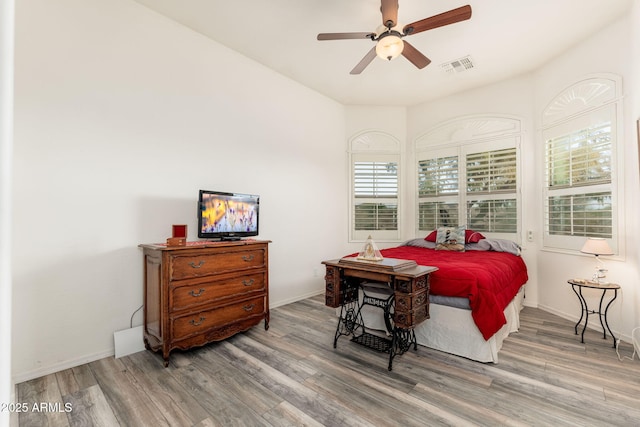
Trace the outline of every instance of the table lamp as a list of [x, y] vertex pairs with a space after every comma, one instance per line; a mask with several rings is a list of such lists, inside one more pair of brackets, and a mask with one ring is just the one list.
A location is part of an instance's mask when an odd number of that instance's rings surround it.
[[614, 254], [610, 246], [604, 238], [593, 238], [589, 237], [581, 249], [581, 253], [593, 254], [596, 258], [596, 265], [595, 272], [593, 275], [593, 281], [600, 284], [600, 279], [606, 277], [606, 270], [603, 263], [598, 256], [603, 255], [612, 255]]

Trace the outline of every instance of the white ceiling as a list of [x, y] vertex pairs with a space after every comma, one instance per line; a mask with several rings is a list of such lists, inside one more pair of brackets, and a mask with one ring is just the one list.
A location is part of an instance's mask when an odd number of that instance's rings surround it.
[[[244, 55], [345, 105], [413, 105], [532, 71], [588, 36], [620, 18], [632, 8], [632, 0], [400, 0], [398, 18], [400, 26], [468, 4], [472, 7], [472, 19], [409, 36], [405, 39], [433, 61], [421, 71], [401, 56], [389, 62], [377, 58], [359, 75], [349, 75], [350, 71], [375, 44], [370, 40], [316, 41], [317, 34], [323, 32], [374, 32], [382, 22], [379, 0], [135, 0], [140, 3]], [[459, 73], [445, 73], [440, 64], [471, 55], [475, 68]]]

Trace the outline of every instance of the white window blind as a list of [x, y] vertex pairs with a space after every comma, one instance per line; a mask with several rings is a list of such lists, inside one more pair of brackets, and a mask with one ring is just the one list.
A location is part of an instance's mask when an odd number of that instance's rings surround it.
[[619, 166], [622, 159], [618, 137], [622, 122], [622, 78], [614, 74], [600, 74], [582, 78], [558, 93], [549, 102], [547, 108], [542, 111], [542, 141], [544, 145], [544, 218], [543, 244], [545, 248], [578, 251], [583, 245], [586, 237], [599, 237], [607, 239], [614, 252], [620, 253], [624, 246], [619, 244], [625, 237], [620, 231], [624, 229], [624, 184]]
[[549, 197], [547, 209], [547, 222], [550, 235], [612, 238], [612, 202], [611, 192], [603, 192], [601, 193], [587, 193], [562, 195]]
[[353, 190], [354, 200], [353, 204], [354, 212], [354, 230], [359, 231], [390, 230], [398, 230], [398, 162], [394, 160], [355, 160], [353, 164]]
[[[454, 155], [423, 154], [424, 159], [418, 160], [418, 231], [429, 231], [441, 226], [454, 226], [466, 224], [468, 228], [478, 231], [501, 233], [517, 233], [518, 225], [517, 184], [517, 153], [514, 140], [509, 141], [510, 147], [484, 151], [491, 144], [479, 146], [472, 145], [457, 148]], [[466, 186], [463, 194], [459, 190], [461, 183]], [[495, 145], [505, 145], [503, 140]]]
[[439, 227], [459, 226], [459, 214], [458, 216], [459, 207], [459, 203], [451, 203], [434, 201], [432, 202], [420, 202], [418, 208], [419, 212], [418, 223], [419, 230], [423, 231], [427, 231], [435, 229]]
[[517, 201], [515, 196], [510, 199], [487, 199], [469, 200], [467, 203], [467, 228], [479, 231], [501, 233], [517, 233]]
[[467, 193], [481, 194], [498, 193], [502, 192], [511, 193], [516, 192], [516, 152], [515, 148], [467, 154], [466, 159], [466, 171]]
[[458, 199], [459, 185], [459, 167], [458, 154], [452, 155], [436, 156], [418, 161], [418, 229], [424, 231], [432, 230], [441, 226], [457, 226], [459, 217], [458, 213], [459, 207]]
[[517, 202], [516, 198], [517, 186], [517, 155], [515, 147], [505, 149], [472, 153], [466, 155], [466, 180], [467, 196], [466, 223], [468, 228], [478, 231], [502, 233], [517, 233]]
[[597, 124], [586, 129], [581, 129], [575, 132], [547, 140], [548, 177], [548, 185], [553, 188], [577, 186], [611, 182], [611, 121]]
[[[580, 119], [563, 124], [560, 132], [548, 129], [547, 134], [555, 134], [546, 140], [546, 187], [545, 226], [549, 236], [570, 236], [611, 238], [613, 234], [612, 184], [612, 152], [613, 124], [610, 118], [612, 114], [591, 114], [589, 124]], [[605, 113], [613, 110], [609, 107], [600, 112]]]
[[458, 156], [437, 157], [418, 161], [418, 185], [419, 197], [429, 197], [456, 194], [458, 193]]

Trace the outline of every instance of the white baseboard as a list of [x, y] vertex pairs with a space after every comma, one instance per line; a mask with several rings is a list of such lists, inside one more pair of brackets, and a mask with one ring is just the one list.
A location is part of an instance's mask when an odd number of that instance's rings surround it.
[[324, 286], [322, 289], [310, 292], [306, 294], [301, 295], [297, 295], [297, 296], [292, 298], [275, 302], [270, 301], [270, 309], [282, 306], [302, 300], [311, 297], [321, 294], [325, 292]]
[[108, 357], [112, 357], [114, 354], [114, 349], [112, 348], [104, 351], [95, 353], [71, 360], [69, 360], [59, 363], [50, 365], [34, 370], [21, 373], [14, 376], [13, 379], [14, 383], [17, 384], [61, 371]]
[[[539, 305], [538, 308], [542, 310], [558, 316], [566, 320], [569, 320], [577, 323], [580, 317], [578, 316], [568, 314], [544, 305]], [[613, 330], [614, 334], [616, 335], [616, 339], [620, 339], [622, 341], [626, 343], [633, 343], [631, 335], [624, 335], [621, 331], [617, 330]], [[597, 331], [602, 332], [602, 327], [595, 316], [595, 322], [593, 318], [589, 320], [589, 324], [587, 326], [588, 329]], [[609, 336], [608, 330], [606, 335]]]

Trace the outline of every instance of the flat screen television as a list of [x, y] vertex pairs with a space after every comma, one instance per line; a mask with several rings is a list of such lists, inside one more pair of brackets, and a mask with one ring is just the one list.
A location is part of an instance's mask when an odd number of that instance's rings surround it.
[[259, 196], [257, 195], [204, 190], [200, 190], [198, 206], [198, 237], [206, 239], [237, 240], [246, 237], [257, 236], [259, 228]]

